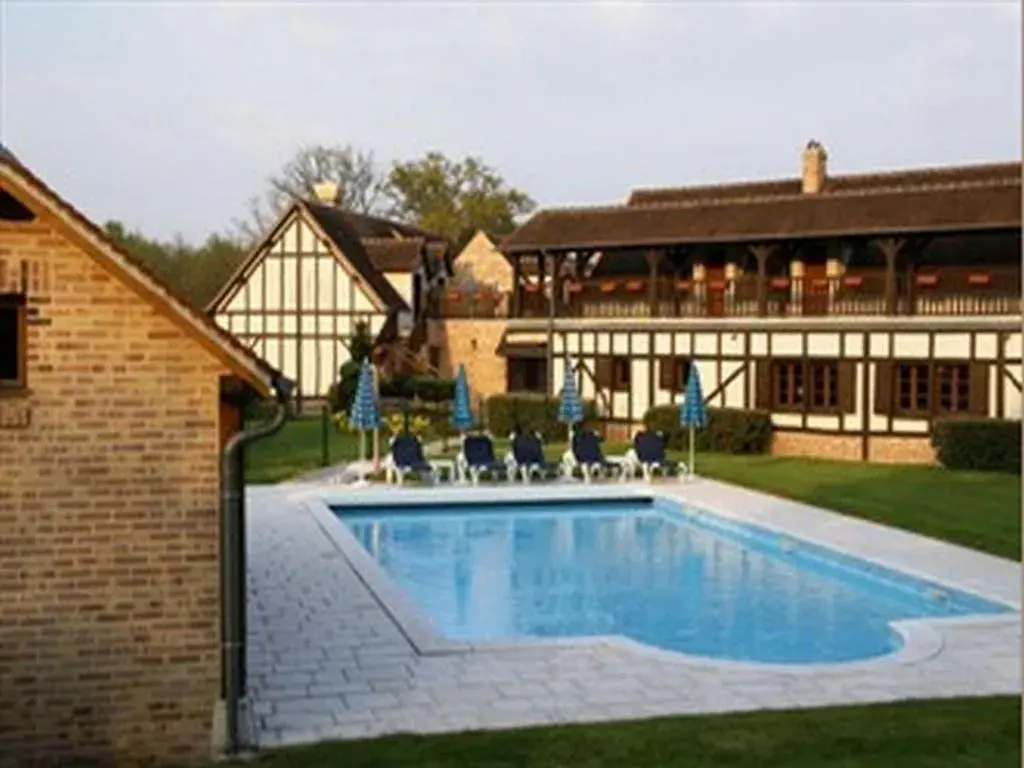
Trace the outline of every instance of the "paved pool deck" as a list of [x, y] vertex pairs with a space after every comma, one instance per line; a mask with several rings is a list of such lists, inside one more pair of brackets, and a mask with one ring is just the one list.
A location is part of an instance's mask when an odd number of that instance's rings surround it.
[[[470, 495], [523, 496], [522, 487], [387, 489], [310, 483], [248, 488], [249, 700], [246, 721], [253, 746], [270, 747], [332, 739], [364, 738], [399, 732], [432, 733], [771, 709], [785, 709], [928, 698], [1012, 694], [1021, 692], [1021, 618], [1018, 612], [1001, 615], [906, 622], [907, 646], [902, 653], [865, 662], [797, 667], [716, 662], [655, 650], [630, 641], [609, 638], [518, 644], [453, 645], [437, 638], [353, 549], [353, 540], [325, 505], [363, 500]], [[677, 498], [721, 516], [754, 523], [1016, 607], [1020, 607], [1021, 565], [960, 547], [714, 481], [698, 479], [690, 483], [591, 486], [615, 495], [652, 492]], [[529, 494], [574, 494], [584, 486], [533, 486]]]

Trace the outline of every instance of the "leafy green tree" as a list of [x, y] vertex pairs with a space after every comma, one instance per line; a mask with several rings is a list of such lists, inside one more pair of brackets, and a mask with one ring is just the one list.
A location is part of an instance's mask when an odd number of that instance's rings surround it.
[[395, 163], [388, 175], [386, 193], [391, 201], [391, 215], [427, 230], [442, 234], [461, 246], [479, 229], [496, 234], [506, 234], [516, 227], [517, 221], [535, 208], [535, 202], [525, 193], [509, 186], [497, 172], [473, 156], [455, 162], [436, 151], [428, 153], [422, 160]]
[[348, 413], [355, 395], [361, 368], [363, 360], [372, 358], [374, 344], [366, 322], [358, 322], [355, 327], [353, 334], [349, 341], [348, 346], [351, 358], [339, 368], [339, 381], [332, 386], [329, 394], [330, 408], [333, 413], [343, 412]]
[[246, 249], [240, 242], [223, 235], [212, 234], [201, 246], [192, 246], [178, 238], [171, 242], [163, 242], [149, 238], [137, 231], [129, 231], [122, 222], [110, 221], [104, 225], [105, 232], [118, 245], [169, 286], [177, 294], [199, 309], [203, 309], [246, 256]]

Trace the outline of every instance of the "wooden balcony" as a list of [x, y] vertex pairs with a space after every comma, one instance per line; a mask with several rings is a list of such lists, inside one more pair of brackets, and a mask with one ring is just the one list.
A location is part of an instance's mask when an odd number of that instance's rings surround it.
[[[765, 277], [763, 306], [759, 298], [758, 275], [750, 274], [704, 282], [658, 278], [652, 291], [649, 280], [639, 277], [564, 282], [555, 311], [557, 317], [594, 318], [636, 317], [764, 317], [877, 316], [891, 314], [886, 269], [852, 270], [839, 277]], [[980, 316], [1021, 314], [1022, 310], [1020, 267], [996, 266], [924, 268], [897, 276], [891, 303], [896, 315]], [[520, 293], [516, 318], [547, 318], [551, 311], [549, 293], [534, 288]]]

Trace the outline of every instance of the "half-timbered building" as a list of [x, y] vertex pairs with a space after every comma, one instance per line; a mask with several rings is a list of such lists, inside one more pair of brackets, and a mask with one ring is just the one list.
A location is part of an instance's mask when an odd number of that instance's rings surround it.
[[350, 359], [349, 343], [359, 323], [366, 323], [380, 356], [377, 361], [388, 366], [417, 365], [423, 356], [427, 335], [426, 320], [436, 306], [435, 293], [451, 273], [449, 242], [416, 227], [381, 218], [342, 210], [334, 204], [337, 188], [331, 184], [318, 186], [318, 200], [295, 200], [247, 257], [206, 309], [217, 323], [296, 382], [299, 403], [323, 398], [338, 377], [339, 368]]
[[509, 382], [543, 382], [552, 394], [562, 379], [566, 357], [575, 361], [583, 395], [596, 399], [605, 419], [623, 432], [635, 427], [650, 407], [677, 401], [690, 363], [698, 363], [710, 406], [768, 409], [776, 430], [775, 451], [875, 460], [931, 460], [928, 435], [934, 418], [958, 414], [1017, 419], [1021, 413], [1021, 162], [830, 176], [824, 146], [811, 141], [803, 152], [801, 174], [795, 178], [705, 186], [635, 190], [624, 205], [540, 211], [500, 244], [515, 273], [507, 328], [496, 353], [507, 366]]

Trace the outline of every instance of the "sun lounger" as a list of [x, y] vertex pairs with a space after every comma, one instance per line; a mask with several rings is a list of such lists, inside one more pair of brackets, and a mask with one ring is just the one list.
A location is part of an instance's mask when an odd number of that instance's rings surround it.
[[550, 463], [545, 459], [543, 444], [538, 433], [520, 432], [511, 437], [507, 461], [509, 476], [513, 478], [518, 476], [524, 483], [529, 483], [533, 475], [539, 475], [542, 479], [557, 472], [559, 465]]
[[390, 453], [385, 462], [385, 475], [388, 483], [402, 485], [406, 477], [410, 475], [420, 477], [429, 476], [432, 482], [436, 483], [438, 479], [438, 471], [436, 467], [425, 459], [420, 441], [414, 436], [410, 434], [400, 434], [391, 439]]
[[628, 461], [634, 474], [637, 469], [641, 471], [645, 480], [650, 482], [655, 474], [664, 475], [681, 475], [685, 473], [685, 465], [668, 458], [666, 454], [666, 442], [663, 433], [647, 430], [636, 433], [634, 438], [633, 447], [627, 456]]
[[605, 457], [600, 444], [602, 438], [592, 431], [583, 429], [575, 432], [572, 437], [570, 448], [566, 453], [563, 459], [563, 469], [570, 478], [578, 468], [583, 476], [584, 482], [588, 483], [595, 477], [605, 476], [614, 471], [622, 471], [623, 467], [621, 463], [612, 461]]
[[504, 462], [498, 461], [495, 455], [493, 443], [488, 435], [469, 435], [464, 438], [457, 462], [464, 477], [468, 478], [475, 486], [479, 482], [480, 476], [486, 473], [493, 478], [499, 475], [508, 476], [507, 466]]

